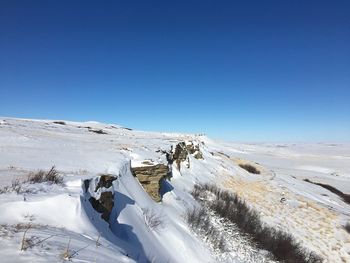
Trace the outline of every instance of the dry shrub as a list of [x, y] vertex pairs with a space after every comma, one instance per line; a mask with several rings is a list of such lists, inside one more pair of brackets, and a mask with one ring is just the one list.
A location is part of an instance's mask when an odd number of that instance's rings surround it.
[[145, 218], [145, 221], [149, 228], [153, 230], [157, 229], [163, 226], [163, 221], [161, 216], [152, 210], [148, 209], [143, 209], [143, 213]]
[[51, 166], [53, 167], [47, 172], [40, 170], [38, 172], [30, 174], [28, 177], [28, 182], [31, 183], [38, 183], [47, 182], [55, 184], [63, 184], [63, 176], [61, 176], [55, 168], [55, 166]]
[[18, 195], [21, 192], [22, 188], [22, 184], [19, 179], [15, 179], [14, 181], [13, 179], [11, 186], [13, 191], [15, 191]]
[[210, 216], [206, 210], [202, 207], [200, 208], [196, 208], [190, 209], [186, 211], [185, 218], [190, 227], [195, 230], [198, 231], [206, 237], [207, 237], [209, 241], [213, 244], [213, 246], [223, 252], [226, 250], [226, 246], [224, 238], [220, 235], [220, 233], [213, 225], [210, 220]]

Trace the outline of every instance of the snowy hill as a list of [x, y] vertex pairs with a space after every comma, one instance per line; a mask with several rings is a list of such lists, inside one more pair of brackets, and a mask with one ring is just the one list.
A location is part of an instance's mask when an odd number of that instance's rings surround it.
[[[66, 259], [75, 262], [276, 262], [269, 252], [259, 249], [230, 224], [214, 213], [209, 216], [217, 234], [225, 237], [225, 250], [220, 249], [202, 232], [192, 228], [185, 217], [189, 210], [202, 206], [190, 193], [195, 185], [209, 183], [236, 194], [258, 213], [265, 224], [291, 234], [301, 246], [321, 256], [325, 262], [350, 262], [350, 236], [344, 227], [350, 219], [350, 207], [346, 198], [350, 193], [350, 144], [242, 144], [213, 141], [205, 136], [135, 131], [115, 125], [92, 122], [79, 122], [0, 118], [0, 262], [61, 262]], [[141, 179], [133, 173], [132, 169], [139, 166], [152, 167], [158, 163], [168, 167], [170, 176], [159, 181], [161, 201], [156, 203], [146, 191]], [[46, 174], [53, 166], [58, 175], [63, 177], [63, 183], [39, 182], [28, 181], [28, 176], [34, 176], [41, 169]], [[260, 173], [255, 174], [242, 169], [246, 165], [254, 166]], [[175, 150], [183, 144], [185, 156]]]

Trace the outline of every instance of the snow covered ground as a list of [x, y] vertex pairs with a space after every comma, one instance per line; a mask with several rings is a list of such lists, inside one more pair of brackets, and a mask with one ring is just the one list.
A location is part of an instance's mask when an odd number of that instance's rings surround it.
[[[189, 193], [195, 183], [213, 182], [236, 192], [262, 213], [263, 221], [291, 232], [303, 245], [322, 255], [329, 262], [350, 262], [350, 236], [343, 227], [350, 218], [349, 206], [339, 196], [320, 186], [303, 181], [304, 179], [331, 185], [346, 194], [350, 194], [350, 144], [243, 144], [213, 141], [203, 136], [135, 131], [115, 125], [92, 122], [79, 123], [66, 121], [62, 123], [46, 120], [32, 120], [0, 118], [0, 188], [11, 186], [13, 179], [26, 180], [29, 173], [42, 169], [47, 170], [54, 165], [59, 172], [64, 175], [64, 185], [36, 184], [23, 184], [21, 191], [0, 194], [0, 262], [61, 262], [68, 247], [72, 262], [216, 262], [217, 256], [206, 242], [189, 228], [184, 217], [187, 209], [197, 204]], [[160, 150], [166, 150], [181, 141], [194, 141], [200, 145], [204, 160], [190, 157], [190, 166], [182, 165], [180, 171], [173, 165], [173, 178], [167, 184], [168, 192], [164, 194], [162, 202], [156, 203], [150, 198], [130, 172], [130, 163], [140, 163], [144, 160], [150, 160], [156, 163], [167, 163], [165, 156]], [[91, 206], [82, 180], [99, 177], [102, 173], [117, 176], [112, 188], [115, 198], [115, 208], [112, 213], [113, 222], [110, 227]], [[153, 211], [163, 223], [155, 229], [148, 225], [146, 211]], [[262, 174], [252, 175], [238, 166], [241, 162], [250, 162], [260, 169]], [[242, 256], [232, 252], [225, 262], [242, 262]], [[28, 229], [25, 237], [31, 245], [28, 249], [20, 251], [24, 231]]]

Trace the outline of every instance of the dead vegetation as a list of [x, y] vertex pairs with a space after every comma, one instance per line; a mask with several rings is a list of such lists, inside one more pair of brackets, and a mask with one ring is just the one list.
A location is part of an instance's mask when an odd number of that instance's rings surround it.
[[32, 191], [29, 189], [25, 189], [22, 184], [26, 182], [22, 182], [18, 179], [15, 179], [11, 182], [11, 186], [5, 186], [2, 188], [0, 188], [0, 194], [10, 193], [12, 192], [16, 192], [18, 194], [30, 193]]
[[11, 185], [0, 188], [0, 194], [15, 192], [18, 194], [32, 193], [34, 191], [33, 189], [29, 189], [26, 184], [28, 183], [32, 184], [41, 183], [45, 182], [53, 184], [62, 185], [63, 183], [63, 176], [59, 174], [59, 173], [53, 165], [49, 171], [40, 170], [29, 174], [26, 180], [20, 181], [22, 180], [16, 179], [12, 180]]
[[28, 177], [28, 182], [31, 183], [37, 183], [48, 182], [53, 184], [57, 184], [59, 185], [63, 184], [63, 176], [59, 174], [54, 165], [48, 172], [47, 172], [43, 170], [39, 170], [39, 171], [35, 173], [31, 173]]
[[200, 207], [202, 208], [195, 208], [187, 210], [186, 215], [185, 213], [185, 218], [187, 222], [190, 226], [193, 229], [200, 232], [203, 236], [205, 236], [208, 240], [214, 247], [222, 252], [224, 252], [226, 247], [225, 240], [219, 232], [212, 224], [210, 220], [210, 216], [204, 207]]
[[147, 225], [151, 230], [155, 230], [162, 227], [163, 225], [163, 220], [161, 215], [157, 214], [154, 210], [148, 209], [143, 209], [143, 213], [144, 215], [145, 221]]
[[[231, 221], [232, 223], [236, 224], [242, 233], [249, 235], [254, 243], [260, 248], [268, 251], [272, 253], [276, 260], [288, 263], [292, 263], [296, 262], [301, 263], [319, 263], [324, 260], [316, 254], [305, 249], [294, 239], [292, 235], [283, 231], [267, 225], [261, 221], [259, 214], [248, 206], [244, 200], [243, 200], [235, 194], [225, 190], [220, 189], [216, 186], [211, 184], [200, 185], [196, 184], [192, 192], [193, 197], [202, 204], [208, 207], [221, 217]], [[195, 222], [200, 221], [201, 214], [195, 214], [191, 221]]]

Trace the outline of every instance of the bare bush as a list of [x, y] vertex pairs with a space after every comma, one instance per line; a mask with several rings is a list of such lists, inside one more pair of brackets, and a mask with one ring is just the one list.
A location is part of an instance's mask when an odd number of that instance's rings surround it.
[[[240, 198], [234, 193], [220, 189], [214, 185], [205, 184], [203, 185], [196, 185], [192, 193], [195, 199], [204, 203], [217, 214], [221, 217], [227, 219], [236, 225], [243, 233], [248, 234], [257, 245], [260, 248], [271, 252], [276, 259], [288, 263], [296, 262], [301, 263], [319, 263], [323, 261], [321, 257], [314, 253], [309, 251], [302, 247], [300, 245], [290, 234], [267, 225], [262, 222], [258, 213], [258, 212], [250, 208], [245, 201]], [[202, 215], [197, 211], [192, 211], [191, 213], [187, 213], [187, 220], [191, 226], [191, 224], [197, 225], [198, 220], [203, 222]], [[204, 197], [209, 193], [214, 194], [215, 198], [211, 201]]]
[[47, 172], [40, 170], [38, 172], [30, 174], [28, 177], [28, 182], [31, 183], [36, 183], [49, 182], [55, 184], [63, 184], [63, 176], [61, 176], [55, 168], [55, 166], [51, 166], [53, 167]]
[[252, 165], [248, 164], [239, 164], [239, 166], [243, 169], [244, 169], [250, 173], [255, 174], [260, 174], [260, 172], [257, 168]]
[[150, 229], [155, 230], [163, 226], [163, 221], [161, 216], [152, 210], [148, 209], [143, 209], [143, 213], [144, 215], [145, 221], [147, 225]]

